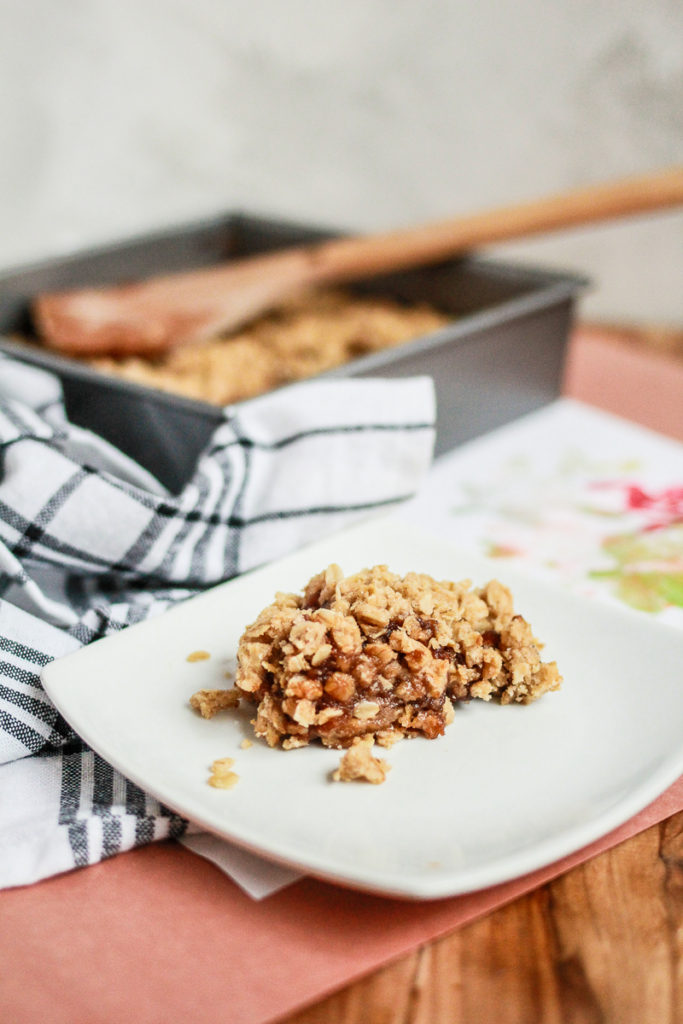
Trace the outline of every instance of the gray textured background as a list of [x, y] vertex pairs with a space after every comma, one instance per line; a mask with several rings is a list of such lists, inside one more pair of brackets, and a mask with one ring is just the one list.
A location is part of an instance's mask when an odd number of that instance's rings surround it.
[[[683, 161], [683, 4], [678, 0], [516, 0], [512, 3], [477, 0], [103, 0], [0, 0], [0, 264], [5, 265], [235, 206], [319, 223], [364, 229], [384, 228], [455, 214]], [[589, 273], [599, 285], [584, 306], [591, 315], [683, 323], [683, 213], [671, 214], [499, 248], [503, 254]]]

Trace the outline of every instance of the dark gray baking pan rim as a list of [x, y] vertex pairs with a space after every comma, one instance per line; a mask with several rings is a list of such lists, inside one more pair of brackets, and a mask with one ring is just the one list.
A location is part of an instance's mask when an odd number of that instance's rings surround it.
[[[587, 278], [572, 272], [550, 271], [525, 264], [510, 264], [486, 257], [466, 256], [469, 266], [492, 270], [498, 276], [537, 285], [533, 292], [502, 301], [478, 312], [469, 312], [448, 322], [444, 327], [406, 342], [331, 369], [307, 379], [318, 380], [358, 373], [365, 375], [376, 372], [380, 377], [382, 368], [394, 361], [398, 352], [419, 355], [445, 343], [476, 344], [478, 334], [570, 299], [590, 285]], [[239, 400], [223, 407], [121, 378], [84, 365], [75, 359], [20, 343], [7, 336], [1, 336], [2, 351], [46, 370], [69, 375], [74, 379], [106, 384], [163, 406], [171, 405], [199, 417], [223, 418], [222, 408], [231, 409], [252, 399]], [[53, 266], [56, 261], [64, 263], [81, 261], [90, 254], [111, 253], [135, 244], [176, 237], [181, 232], [215, 226], [217, 218], [212, 217], [102, 244], [87, 250], [80, 250], [2, 269], [0, 279], [36, 272]], [[225, 226], [232, 224], [239, 230], [240, 221], [251, 225], [272, 223], [265, 217], [239, 212], [224, 215]], [[313, 229], [321, 238], [339, 236], [339, 232]], [[296, 381], [276, 389], [294, 386], [304, 381]]]

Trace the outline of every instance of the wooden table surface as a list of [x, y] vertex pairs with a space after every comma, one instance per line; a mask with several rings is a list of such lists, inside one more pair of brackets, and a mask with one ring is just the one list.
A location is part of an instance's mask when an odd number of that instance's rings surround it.
[[[659, 1024], [683, 1024], [683, 811], [583, 864], [529, 894], [479, 920], [425, 946], [287, 1020], [287, 1024]], [[565, 392], [683, 439], [683, 333], [663, 330], [630, 330], [587, 327], [573, 338]], [[610, 391], [609, 373], [596, 372], [596, 364], [606, 371], [614, 358], [620, 361], [620, 391]], [[665, 358], [668, 370], [663, 390], [661, 374], [650, 383], [649, 366]]]
[[683, 812], [574, 869], [554, 881], [446, 937], [429, 944], [288, 1020], [290, 1024], [570, 1024], [679, 1024], [683, 1019]]

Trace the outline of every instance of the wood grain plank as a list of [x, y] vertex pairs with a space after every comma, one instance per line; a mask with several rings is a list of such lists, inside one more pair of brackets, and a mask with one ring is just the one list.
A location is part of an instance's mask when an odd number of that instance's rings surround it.
[[327, 1024], [361, 1024], [403, 1024], [412, 1016], [411, 999], [416, 966], [421, 955], [418, 950], [373, 974], [362, 979], [325, 1000], [299, 1013], [291, 1019], [292, 1024], [319, 1024], [323, 1021]]
[[664, 888], [668, 927], [671, 940], [671, 971], [673, 980], [672, 993], [674, 1011], [673, 1016], [674, 1024], [683, 1024], [683, 813], [674, 816], [660, 825], [660, 856], [665, 868]]
[[683, 1024], [683, 816], [682, 812], [505, 907], [367, 977], [289, 1020], [291, 1024]]
[[[562, 1003], [571, 1020], [580, 1019], [579, 1010], [589, 998], [595, 1009], [594, 1019], [641, 1023], [646, 1019], [664, 1022], [673, 1020], [672, 1003], [671, 938], [664, 892], [664, 869], [659, 855], [660, 841], [659, 826], [641, 834], [608, 855], [587, 863], [579, 872], [573, 872], [552, 884], [550, 911], [557, 938], [557, 972], [562, 984]], [[650, 1017], [644, 1019], [643, 1012], [647, 1006]]]

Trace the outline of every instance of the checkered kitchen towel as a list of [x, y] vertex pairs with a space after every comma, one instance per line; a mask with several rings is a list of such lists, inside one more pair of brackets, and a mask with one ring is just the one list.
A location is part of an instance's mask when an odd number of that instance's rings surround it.
[[0, 355], [0, 887], [24, 884], [78, 866], [89, 864], [151, 840], [182, 835], [187, 823], [120, 775], [79, 739], [50, 703], [38, 680], [41, 668], [52, 659], [163, 610], [169, 604], [287, 552], [376, 510], [411, 496], [429, 466], [433, 445], [434, 399], [430, 379], [308, 382], [226, 411], [182, 493], [172, 496], [149, 474], [99, 438], [67, 421], [56, 377]]

